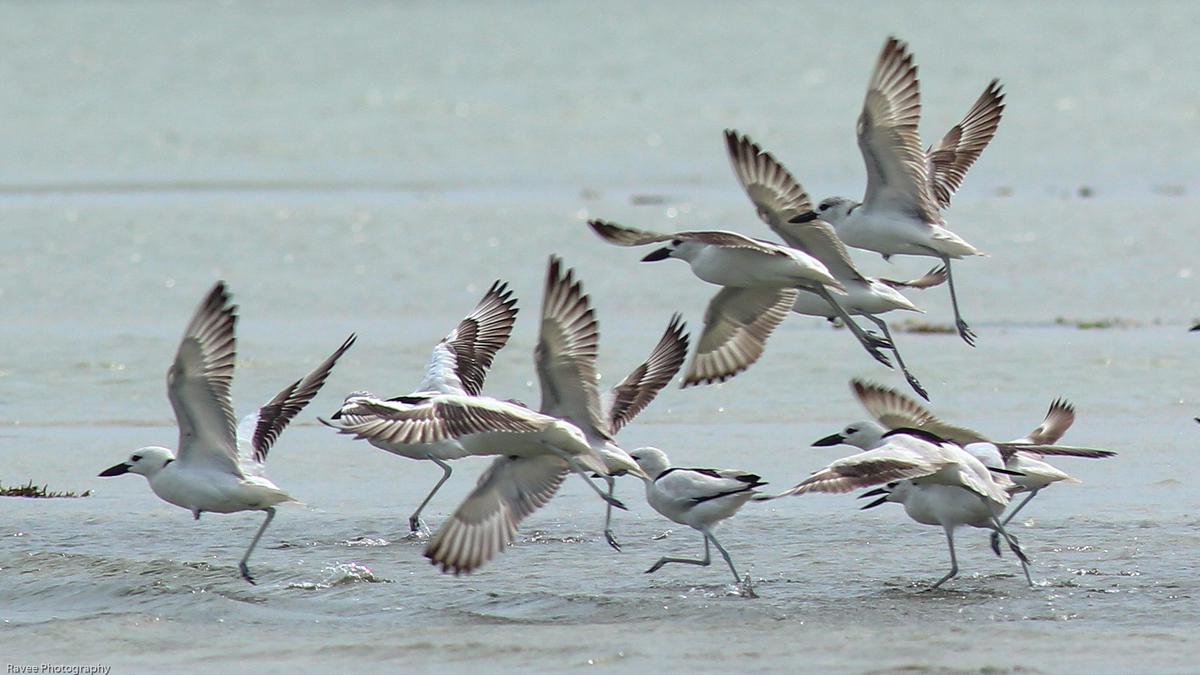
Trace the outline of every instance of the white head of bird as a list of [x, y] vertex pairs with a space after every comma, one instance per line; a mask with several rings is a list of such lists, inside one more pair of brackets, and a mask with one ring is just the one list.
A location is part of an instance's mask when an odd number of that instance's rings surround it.
[[653, 251], [642, 258], [642, 262], [651, 262], [663, 260], [670, 258], [678, 258], [689, 262], [693, 259], [707, 246], [700, 242], [689, 239], [672, 239], [668, 245]]
[[821, 201], [816, 208], [817, 217], [835, 226], [835, 227], [846, 220], [855, 207], [859, 206], [859, 203], [844, 197], [830, 197]]
[[169, 449], [157, 446], [147, 446], [139, 449], [132, 454], [128, 460], [113, 466], [100, 473], [100, 477], [110, 477], [130, 473], [140, 474], [150, 480], [175, 459], [173, 452]]
[[840, 444], [846, 444], [865, 450], [871, 450], [882, 444], [882, 438], [889, 430], [879, 423], [872, 421], [860, 421], [849, 425], [840, 432], [823, 438], [813, 443], [814, 446], [832, 446]]
[[670, 468], [670, 462], [665, 452], [657, 448], [651, 447], [644, 447], [636, 449], [631, 455], [634, 460], [645, 473], [650, 480], [654, 480], [663, 472]]

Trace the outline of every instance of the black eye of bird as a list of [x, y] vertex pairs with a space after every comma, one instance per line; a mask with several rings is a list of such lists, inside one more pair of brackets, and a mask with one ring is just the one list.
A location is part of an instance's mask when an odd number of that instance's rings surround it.
[[853, 434], [857, 432], [857, 431], [858, 430], [853, 427], [847, 427], [844, 431], [848, 434]]
[[136, 454], [131, 457], [131, 461], [136, 462], [140, 461], [141, 457], [141, 456]]
[[682, 240], [680, 239], [673, 239], [671, 243], [673, 247], [677, 247], [682, 244]]

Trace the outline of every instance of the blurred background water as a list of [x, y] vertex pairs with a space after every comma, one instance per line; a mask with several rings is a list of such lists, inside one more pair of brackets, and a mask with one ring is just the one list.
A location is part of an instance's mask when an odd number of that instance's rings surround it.
[[[0, 234], [0, 481], [95, 493], [86, 499], [0, 501], [0, 650], [10, 662], [110, 663], [123, 670], [292, 671], [351, 665], [364, 671], [546, 670], [593, 666], [608, 670], [1014, 672], [1192, 671], [1200, 606], [1196, 491], [1190, 484], [1200, 404], [1189, 321], [1198, 316], [1194, 223], [1200, 179], [1197, 6], [1187, 3], [359, 3], [46, 3], [0, 4]], [[700, 537], [657, 517], [628, 478], [617, 488], [632, 510], [616, 517], [625, 553], [610, 552], [601, 535], [602, 507], [576, 479], [524, 525], [519, 543], [472, 577], [443, 577], [426, 563], [404, 520], [441, 471], [335, 436], [315, 422], [355, 388], [403, 394], [418, 381], [428, 352], [497, 277], [509, 281], [522, 301], [518, 326], [488, 380], [487, 393], [537, 402], [531, 356], [546, 256], [558, 252], [582, 277], [601, 319], [601, 372], [613, 383], [645, 356], [676, 309], [697, 329], [712, 290], [680, 264], [638, 265], [639, 253], [604, 246], [582, 223], [593, 216], [653, 229], [720, 228], [767, 236], [729, 170], [720, 130], [745, 131], [781, 159], [815, 197], [861, 194], [864, 177], [853, 128], [874, 57], [889, 33], [909, 41], [922, 72], [923, 134], [931, 142], [958, 120], [993, 76], [1005, 83], [1008, 107], [996, 139], [971, 172], [948, 215], [953, 228], [992, 256], [955, 265], [964, 313], [981, 338], [975, 350], [948, 334], [896, 335], [942, 416], [1004, 439], [1026, 433], [1056, 395], [1076, 402], [1080, 419], [1065, 441], [1120, 450], [1117, 460], [1057, 462], [1085, 482], [1047, 490], [1018, 519], [1039, 586], [1028, 590], [1012, 557], [993, 558], [980, 531], [958, 536], [962, 576], [937, 593], [919, 592], [948, 566], [942, 532], [910, 522], [896, 507], [860, 513], [850, 497], [805, 497], [749, 506], [717, 535], [759, 586], [759, 601], [735, 597], [720, 566], [640, 573], [661, 555], [699, 554]], [[283, 509], [251, 562], [260, 586], [238, 580], [234, 565], [259, 523], [258, 514], [191, 516], [155, 498], [140, 479], [101, 480], [94, 475], [141, 445], [176, 443], [163, 375], [194, 306], [216, 278], [228, 280], [242, 313], [235, 405], [246, 413], [316, 364], [353, 330], [361, 339], [272, 453], [270, 475], [305, 504]], [[903, 387], [849, 338], [816, 318], [790, 317], [754, 368], [723, 386], [667, 391], [620, 440], [665, 448], [679, 464], [751, 469], [782, 489], [848, 450], [807, 446], [863, 415], [845, 384], [854, 375]], [[464, 460], [425, 514], [435, 528], [470, 488], [484, 460]], [[929, 261], [858, 256], [867, 273], [901, 277], [926, 271]], [[947, 292], [912, 293], [932, 324], [951, 324]]]

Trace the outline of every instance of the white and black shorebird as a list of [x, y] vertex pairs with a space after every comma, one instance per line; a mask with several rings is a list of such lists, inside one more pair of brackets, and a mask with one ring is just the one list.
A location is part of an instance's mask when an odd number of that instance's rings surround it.
[[774, 157], [749, 138], [732, 130], [725, 130], [725, 137], [728, 154], [735, 174], [761, 219], [790, 246], [816, 257], [845, 288], [846, 296], [821, 296], [803, 288], [792, 307], [793, 312], [832, 319], [838, 316], [863, 344], [867, 345], [862, 330], [849, 315], [864, 316], [876, 325], [891, 344], [898, 364], [910, 385], [919, 395], [928, 400], [928, 394], [914, 375], [908, 370], [886, 322], [877, 315], [894, 310], [923, 312], [896, 289], [903, 288], [923, 289], [940, 284], [946, 280], [945, 268], [939, 268], [916, 280], [900, 281], [870, 278], [861, 273], [852, 260], [844, 244], [829, 224], [817, 217], [793, 224], [791, 218], [814, 212], [809, 196], [792, 174]]
[[[686, 355], [687, 337], [676, 316], [648, 359], [602, 398], [597, 389], [598, 324], [587, 296], [571, 270], [564, 270], [560, 259], [552, 256], [548, 266], [538, 343], [534, 355], [543, 397], [540, 412], [576, 426], [607, 467], [600, 475], [609, 483], [604, 536], [613, 549], [621, 550], [610, 528], [612, 506], [621, 504], [613, 496], [614, 476], [630, 473], [641, 476], [643, 471], [613, 439], [616, 432], [645, 408], [677, 372]], [[570, 467], [560, 457], [546, 454], [524, 457], [498, 456], [481, 476], [475, 488], [435, 534], [424, 554], [448, 573], [470, 572], [488, 561], [511, 543], [521, 521], [555, 495]]]
[[[813, 445], [832, 445], [843, 443], [864, 449], [877, 447], [883, 435], [891, 429], [906, 428], [922, 429], [967, 447], [981, 443], [994, 445], [1002, 458], [1004, 468], [1012, 472], [1010, 494], [1029, 493], [1014, 509], [1008, 512], [1002, 522], [1007, 525], [1025, 505], [1043, 489], [1057, 482], [1079, 482], [1074, 477], [1042, 460], [1047, 455], [1096, 459], [1116, 456], [1116, 452], [1102, 449], [1060, 445], [1056, 444], [1075, 421], [1075, 410], [1072, 404], [1060, 398], [1052, 402], [1043, 421], [1029, 433], [1011, 441], [997, 442], [972, 429], [944, 422], [919, 403], [893, 389], [855, 379], [852, 383], [853, 392], [874, 419], [850, 424], [842, 432], [821, 439]], [[998, 535], [992, 535], [992, 548], [999, 552]]]
[[1009, 494], [1004, 483], [995, 479], [991, 473], [1008, 474], [1007, 469], [988, 465], [959, 445], [926, 431], [915, 429], [898, 429], [885, 433], [880, 446], [835, 461], [792, 488], [778, 495], [757, 497], [762, 500], [812, 492], [842, 493], [886, 484], [890, 488], [866, 495], [888, 493], [866, 508], [891, 500], [903, 503], [909, 516], [918, 522], [942, 526], [947, 538], [951, 560], [951, 570], [931, 587], [936, 588], [958, 574], [958, 568], [953, 536], [955, 528], [962, 525], [989, 528], [999, 533], [1019, 559], [1028, 582], [1032, 585], [1028, 569], [1028, 560], [1016, 539], [1007, 532], [998, 518], [1009, 502]]
[[958, 334], [973, 346], [975, 337], [960, 313], [952, 273], [951, 260], [983, 254], [975, 247], [947, 228], [940, 211], [946, 207], [968, 170], [994, 136], [1003, 111], [1003, 93], [994, 79], [965, 117], [936, 145], [923, 152], [918, 129], [921, 107], [917, 69], [905, 43], [889, 37], [879, 56], [857, 124], [858, 143], [867, 169], [867, 186], [862, 202], [835, 196], [821, 201], [815, 210], [791, 218], [798, 224], [817, 217], [831, 223], [846, 245], [878, 252], [886, 258], [896, 254], [937, 257], [945, 263]]
[[[722, 288], [710, 302], [705, 313], [704, 327], [683, 380], [683, 387], [704, 383], [722, 382], [745, 370], [761, 356], [769, 336], [788, 314], [798, 294], [797, 287], [809, 289], [825, 298], [832, 298], [831, 291], [845, 294], [846, 289], [820, 261], [805, 252], [727, 231], [692, 231], [664, 234], [631, 228], [600, 220], [590, 220], [588, 224], [604, 241], [621, 246], [636, 246], [666, 242], [667, 246], [655, 250], [642, 259], [647, 262], [676, 258], [686, 261], [698, 278]], [[868, 349], [877, 360], [890, 366], [890, 362], [878, 349], [891, 347], [890, 341], [865, 334]]]
[[263, 475], [266, 455], [284, 428], [316, 396], [339, 357], [356, 341], [352, 334], [335, 352], [308, 375], [282, 390], [258, 411], [243, 418], [240, 424], [235, 421], [230, 394], [236, 351], [236, 306], [230, 304], [224, 282], [218, 282], [204, 299], [189, 324], [167, 376], [169, 398], [176, 416], [180, 434], [177, 454], [164, 447], [151, 446], [138, 449], [129, 459], [98, 474], [105, 477], [134, 473], [145, 476], [155, 494], [167, 502], [189, 510], [197, 521], [203, 512], [226, 513], [253, 510], [265, 511], [266, 517], [239, 563], [240, 574], [247, 582], [255, 583], [248, 569], [248, 559], [274, 516], [276, 504], [295, 500]]
[[718, 523], [733, 516], [746, 502], [759, 493], [756, 489], [767, 484], [757, 475], [742, 471], [693, 468], [672, 467], [666, 454], [657, 448], [645, 447], [633, 451], [632, 456], [646, 473], [646, 493], [648, 503], [663, 516], [673, 521], [693, 528], [702, 533], [705, 545], [704, 557], [700, 559], [665, 557], [661, 558], [645, 572], [654, 573], [668, 563], [675, 563], [707, 566], [711, 563], [710, 544], [717, 548], [727, 563], [737, 585], [743, 594], [749, 597], [755, 597], [748, 575], [745, 580], [739, 575], [729, 554], [711, 532]]
[[[518, 311], [515, 298], [504, 282], [495, 281], [470, 313], [434, 347], [423, 378], [413, 393], [439, 393], [466, 396], [481, 395], [486, 376], [497, 352], [505, 346], [510, 336]], [[366, 439], [373, 445], [394, 454], [412, 459], [432, 461], [442, 469], [443, 475], [408, 519], [410, 532], [418, 533], [424, 525], [419, 515], [453, 473], [449, 461], [470, 455], [460, 445], [452, 441], [418, 444], [394, 441], [387, 436], [367, 435]], [[356, 391], [346, 397], [342, 407], [331, 418], [336, 421], [358, 409], [358, 404], [365, 401], [378, 401], [382, 399], [367, 391]]]

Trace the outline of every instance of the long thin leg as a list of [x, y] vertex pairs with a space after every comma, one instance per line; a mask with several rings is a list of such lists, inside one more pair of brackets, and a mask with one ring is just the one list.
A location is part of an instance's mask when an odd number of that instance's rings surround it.
[[909, 372], [902, 358], [896, 342], [891, 334], [887, 323], [882, 319], [874, 315], [867, 314], [867, 318], [877, 325], [892, 345], [892, 350], [896, 358], [897, 363], [904, 374], [908, 382], [915, 392], [927, 401], [929, 401], [929, 395], [914, 375]]
[[[1031, 491], [1021, 503], [1000, 522], [1006, 526], [1012, 519], [1040, 490], [1040, 489]], [[999, 556], [1000, 554], [1000, 537], [999, 532], [993, 531], [990, 538], [993, 551]]]
[[256, 584], [254, 578], [250, 575], [247, 563], [252, 552], [258, 543], [261, 537], [273, 519], [276, 511], [274, 507], [268, 507], [263, 510], [268, 514], [258, 530], [245, 554], [239, 563], [239, 570], [243, 579], [252, 584]]
[[452, 469], [449, 464], [435, 457], [427, 457], [433, 462], [443, 469], [444, 474], [442, 478], [439, 480], [421, 503], [416, 510], [409, 518], [410, 532], [417, 533], [423, 525], [420, 518], [420, 514], [425, 507], [446, 481], [451, 477]]
[[734, 577], [736, 583], [740, 585], [741, 583], [741, 579], [732, 561], [731, 557], [727, 552], [710, 532], [705, 532], [705, 536], [714, 545], [724, 558], [728, 565]]
[[952, 272], [951, 259], [947, 256], [940, 256], [946, 268], [948, 285], [949, 286], [956, 323], [956, 327], [961, 338], [970, 346], [975, 346], [975, 335], [964, 320], [962, 319], [958, 304]]
[[889, 368], [893, 367], [888, 358], [878, 350], [892, 348], [891, 342], [875, 336], [868, 335], [850, 316], [842, 306], [824, 286], [818, 286], [813, 290], [829, 303], [842, 319], [846, 326], [872, 357]]
[[685, 558], [664, 557], [659, 559], [651, 568], [647, 569], [645, 573], [649, 574], [657, 571], [666, 564], [671, 563], [689, 564], [693, 565], [706, 566], [710, 565], [711, 560], [709, 543], [710, 539], [707, 535], [704, 537], [705, 549], [704, 557], [702, 560]]
[[623, 510], [628, 510], [626, 506], [618, 499], [610, 495], [607, 495], [588, 478], [588, 470], [581, 466], [576, 458], [565, 452], [548, 444], [544, 446], [567, 463], [571, 470], [580, 476], [588, 486], [610, 505]]
[[1028, 502], [1037, 495], [1041, 488], [1031, 491], [1023, 501], [1010, 513], [1001, 521], [1003, 525], [1007, 525]]
[[711, 533], [706, 531], [705, 535], [719, 551], [722, 555], [727, 563], [735, 579], [735, 583], [744, 597], [753, 598], [758, 597], [751, 584], [751, 580], [749, 575], [742, 579], [735, 568], [731, 557]]
[[1005, 539], [1008, 543], [1010, 548], [1017, 557], [1020, 562], [1028, 584], [1032, 587], [1033, 585], [1028, 566], [1028, 558], [1021, 548], [1018, 541], [1004, 529], [1003, 524], [993, 515], [991, 519], [992, 523], [995, 528]]
[[[620, 552], [621, 548], [610, 526], [612, 513], [612, 502], [607, 500], [604, 532], [607, 543], [615, 550]], [[615, 484], [615, 478], [611, 476], [603, 476], [608, 485], [608, 495], [610, 500], [614, 498]]]
[[948, 543], [951, 562], [951, 568], [949, 572], [939, 580], [931, 586], [930, 590], [936, 589], [948, 580], [957, 576], [959, 570], [957, 561], [953, 535], [953, 527], [944, 527]]

